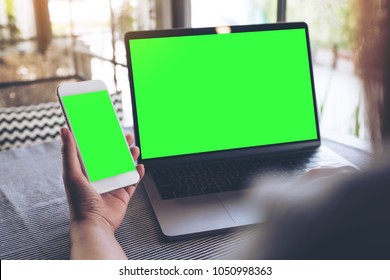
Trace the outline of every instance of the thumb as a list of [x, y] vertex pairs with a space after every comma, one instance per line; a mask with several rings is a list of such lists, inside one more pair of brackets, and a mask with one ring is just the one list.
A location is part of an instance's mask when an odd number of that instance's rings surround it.
[[83, 207], [83, 202], [87, 201], [91, 196], [96, 195], [94, 189], [90, 185], [88, 180], [84, 174], [79, 160], [75, 141], [73, 136], [69, 129], [65, 128], [60, 128], [61, 136], [63, 144], [62, 150], [63, 172], [63, 177], [65, 189], [68, 200], [69, 207], [72, 220], [79, 219], [84, 214]]
[[76, 146], [72, 133], [66, 128], [61, 128], [60, 132], [63, 144], [62, 151], [63, 171], [64, 177], [71, 178], [77, 177], [81, 174], [83, 174], [81, 166], [78, 158]]
[[75, 141], [73, 136], [69, 129], [65, 128], [61, 128], [61, 136], [63, 144], [62, 151], [63, 170], [63, 174], [64, 184], [67, 192], [71, 197], [75, 195], [83, 197], [93, 190], [91, 189], [89, 182], [82, 169], [79, 159]]

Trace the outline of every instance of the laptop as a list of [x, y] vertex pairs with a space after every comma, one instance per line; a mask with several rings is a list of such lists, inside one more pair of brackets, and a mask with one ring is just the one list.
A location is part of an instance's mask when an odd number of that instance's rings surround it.
[[264, 175], [288, 179], [298, 177], [312, 168], [327, 165], [352, 165], [344, 159], [321, 145], [310, 51], [308, 28], [305, 23], [273, 24], [128, 32], [125, 36], [129, 77], [132, 101], [135, 139], [141, 153], [138, 161], [146, 166], [146, 174], [142, 181], [164, 236], [173, 239], [205, 234], [263, 222], [265, 218], [259, 209], [258, 197], [251, 195]]

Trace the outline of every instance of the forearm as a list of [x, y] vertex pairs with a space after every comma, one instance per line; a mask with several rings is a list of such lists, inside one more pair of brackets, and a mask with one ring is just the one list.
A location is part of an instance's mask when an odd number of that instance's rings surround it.
[[71, 230], [71, 246], [70, 259], [90, 259], [88, 260], [97, 259], [127, 259], [127, 258], [122, 248], [116, 239], [114, 234], [110, 228], [94, 223], [84, 223], [80, 224], [72, 225]]

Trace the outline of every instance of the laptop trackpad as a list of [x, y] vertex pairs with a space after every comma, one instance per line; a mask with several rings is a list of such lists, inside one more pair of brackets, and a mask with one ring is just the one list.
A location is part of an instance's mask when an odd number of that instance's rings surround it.
[[223, 206], [215, 195], [208, 195], [199, 200], [199, 197], [184, 198], [180, 199], [160, 201], [160, 203], [154, 206], [161, 209], [155, 212], [160, 224], [164, 235], [169, 236], [174, 236], [194, 233], [227, 228], [235, 226], [235, 224]]
[[220, 200], [231, 217], [237, 225], [244, 225], [263, 222], [264, 220], [264, 216], [262, 212], [261, 214], [259, 203], [259, 197], [253, 193], [253, 190], [249, 191], [237, 191], [221, 193], [218, 194]]

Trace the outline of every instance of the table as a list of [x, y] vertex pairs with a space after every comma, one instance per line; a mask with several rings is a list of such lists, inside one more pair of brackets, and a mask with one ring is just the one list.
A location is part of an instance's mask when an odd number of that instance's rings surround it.
[[[62, 180], [60, 141], [54, 141], [49, 143], [6, 151], [0, 152], [0, 259], [68, 259], [70, 243], [69, 234], [69, 216], [67, 202]], [[142, 185], [140, 185], [132, 198], [123, 222], [116, 234], [118, 240], [129, 259], [219, 259], [228, 258], [233, 253], [241, 248], [253, 235], [254, 229], [245, 229], [214, 235], [178, 241], [168, 241], [162, 235]], [[370, 159], [370, 153], [338, 143], [331, 140], [325, 139], [323, 143], [346, 158], [359, 167], [366, 165]]]

